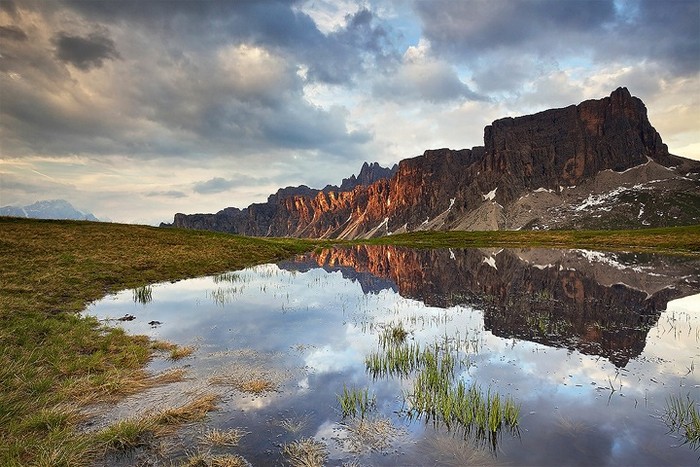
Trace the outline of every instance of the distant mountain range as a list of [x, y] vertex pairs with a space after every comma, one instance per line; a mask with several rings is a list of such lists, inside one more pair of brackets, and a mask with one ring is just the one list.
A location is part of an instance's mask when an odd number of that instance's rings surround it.
[[67, 200], [45, 200], [36, 202], [32, 204], [21, 207], [13, 206], [8, 206], [0, 207], [0, 216], [20, 217], [42, 219], [62, 219], [77, 220], [100, 221], [92, 213], [85, 213], [76, 209]]
[[215, 214], [176, 214], [173, 223], [160, 226], [213, 230], [257, 236], [347, 238], [365, 238], [421, 230], [455, 230], [625, 228], [698, 224], [700, 220], [700, 162], [669, 154], [667, 147], [649, 121], [644, 103], [625, 88], [618, 88], [608, 97], [522, 117], [499, 119], [484, 129], [484, 145], [462, 150], [440, 149], [427, 151], [421, 156], [403, 160], [392, 169], [365, 163], [358, 177], [346, 178], [339, 187], [329, 186], [319, 191], [305, 186], [282, 188], [265, 203], [252, 204], [244, 209], [229, 207]]

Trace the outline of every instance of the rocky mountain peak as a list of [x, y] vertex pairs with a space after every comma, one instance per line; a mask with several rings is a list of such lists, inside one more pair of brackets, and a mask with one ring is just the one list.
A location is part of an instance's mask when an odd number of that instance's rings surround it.
[[364, 162], [357, 177], [353, 174], [348, 178], [343, 179], [339, 187], [331, 186], [326, 187], [323, 191], [350, 191], [359, 186], [368, 186], [382, 179], [390, 179], [396, 171], [397, 167], [396, 163], [393, 167], [383, 167], [377, 162], [368, 163]]
[[700, 163], [669, 154], [667, 147], [649, 121], [645, 104], [622, 86], [604, 98], [523, 116], [498, 119], [484, 129], [484, 145], [460, 150], [447, 149], [427, 150], [423, 155], [401, 161], [396, 167], [384, 168], [376, 163], [364, 163], [359, 174], [343, 180], [340, 187], [328, 186], [322, 190], [298, 187], [280, 190], [265, 203], [252, 205], [242, 210], [226, 210], [210, 215], [189, 216], [177, 214], [175, 226], [218, 230], [253, 235], [345, 238], [370, 237], [419, 230], [483, 230], [487, 229], [633, 227], [700, 223]]

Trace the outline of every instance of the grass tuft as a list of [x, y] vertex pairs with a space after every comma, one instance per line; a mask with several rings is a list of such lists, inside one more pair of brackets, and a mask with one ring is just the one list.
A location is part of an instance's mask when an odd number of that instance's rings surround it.
[[195, 347], [191, 346], [177, 346], [171, 349], [169, 355], [169, 360], [177, 361], [185, 358], [191, 355], [196, 351]]
[[124, 419], [116, 422], [98, 433], [95, 438], [102, 445], [106, 452], [113, 451], [124, 452], [132, 450], [150, 443], [155, 436], [157, 425], [154, 420], [148, 419]]
[[216, 404], [219, 400], [219, 396], [214, 394], [206, 394], [182, 406], [164, 410], [154, 417], [155, 422], [160, 426], [178, 426], [185, 423], [201, 420], [210, 412], [216, 409]]
[[231, 429], [225, 430], [211, 429], [204, 433], [199, 437], [200, 441], [204, 444], [212, 446], [219, 446], [234, 447], [238, 445], [243, 436], [249, 433], [239, 429]]
[[340, 404], [343, 417], [355, 417], [359, 415], [363, 420], [366, 414], [376, 407], [376, 396], [374, 395], [370, 396], [369, 389], [348, 388], [344, 385], [342, 394], [336, 395]]
[[688, 395], [684, 398], [679, 396], [671, 395], [666, 401], [665, 414], [664, 412], [663, 419], [671, 431], [680, 432], [684, 438], [684, 443], [689, 443], [695, 449], [700, 448], [700, 413], [695, 401]]
[[322, 467], [328, 457], [328, 450], [324, 444], [311, 438], [308, 438], [283, 445], [283, 453], [293, 467]]

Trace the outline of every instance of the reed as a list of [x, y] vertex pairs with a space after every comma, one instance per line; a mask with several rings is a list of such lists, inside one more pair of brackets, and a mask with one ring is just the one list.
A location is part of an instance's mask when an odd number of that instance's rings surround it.
[[[447, 336], [436, 342], [423, 348], [417, 343], [398, 342], [391, 338], [390, 332], [385, 332], [380, 338], [380, 349], [368, 355], [365, 361], [367, 372], [374, 377], [408, 377], [415, 374], [413, 388], [406, 398], [410, 407], [409, 416], [443, 422], [449, 427], [459, 426], [468, 433], [474, 433], [479, 439], [488, 439], [494, 448], [499, 431], [504, 427], [517, 431], [520, 408], [511, 397], [503, 397], [489, 388], [485, 393], [475, 383], [468, 387], [463, 380], [456, 381], [456, 370], [469, 362], [468, 356], [464, 359], [459, 358], [464, 344], [460, 339], [451, 339]], [[347, 402], [340, 401], [344, 414], [352, 409], [351, 398], [346, 396]]]
[[342, 394], [336, 395], [340, 404], [343, 418], [350, 417], [356, 417], [359, 415], [363, 420], [367, 413], [376, 407], [376, 396], [370, 396], [368, 388], [362, 389], [354, 388], [350, 389], [344, 384]]
[[685, 398], [678, 396], [672, 395], [666, 399], [665, 413], [662, 418], [671, 431], [675, 431], [681, 433], [685, 440], [684, 444], [688, 443], [695, 449], [700, 448], [700, 413], [694, 399], [693, 401], [688, 394]]
[[152, 301], [152, 288], [149, 284], [132, 289], [133, 300], [135, 303], [139, 303], [144, 305]]
[[454, 386], [437, 377], [433, 369], [419, 375], [413, 393], [409, 395], [408, 401], [411, 406], [410, 416], [418, 418], [422, 417], [427, 420], [442, 421], [449, 427], [459, 426], [467, 433], [473, 433], [478, 440], [488, 440], [494, 448], [500, 431], [505, 427], [516, 433], [520, 412], [520, 407], [510, 396], [506, 397], [500, 395], [489, 388], [485, 393], [476, 383], [468, 386], [461, 380]]

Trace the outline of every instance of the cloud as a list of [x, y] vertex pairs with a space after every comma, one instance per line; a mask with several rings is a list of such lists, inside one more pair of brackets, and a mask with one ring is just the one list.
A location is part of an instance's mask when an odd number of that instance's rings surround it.
[[633, 59], [641, 59], [663, 64], [674, 72], [688, 76], [700, 72], [700, 36], [699, 31], [700, 3], [695, 0], [674, 0], [670, 2], [661, 2], [654, 0], [639, 0], [622, 3], [626, 7], [618, 14], [618, 21], [608, 35], [609, 41], [602, 40], [596, 54], [609, 60], [618, 60], [621, 56]]
[[108, 37], [97, 33], [93, 33], [85, 37], [71, 35], [64, 32], [60, 32], [55, 36], [53, 41], [56, 46], [56, 57], [63, 62], [69, 63], [82, 70], [86, 71], [92, 68], [97, 68], [101, 67], [104, 61], [110, 59], [118, 59], [120, 56], [115, 47], [114, 41]]
[[587, 57], [596, 61], [607, 63], [640, 59], [663, 63], [677, 71], [686, 74], [696, 73], [700, 68], [700, 36], [698, 32], [698, 18], [700, 14], [700, 4], [695, 0], [675, 0], [671, 2], [660, 2], [656, 0], [632, 0], [625, 2], [602, 0], [592, 2], [548, 0], [516, 1], [502, 0], [476, 0], [455, 2], [450, 0], [418, 0], [416, 4], [416, 11], [422, 21], [425, 35], [438, 53], [449, 57], [483, 61], [484, 55], [495, 53], [505, 53], [514, 57], [524, 54], [541, 59], [556, 57], [560, 63], [569, 59]]
[[205, 194], [210, 194], [219, 193], [227, 191], [236, 186], [236, 181], [232, 180], [228, 180], [220, 177], [216, 177], [209, 180], [202, 182], [198, 182], [194, 184], [193, 189], [196, 193]]
[[[2, 147], [11, 156], [84, 154], [109, 155], [128, 154], [135, 158], [167, 158], [190, 159], [223, 155], [243, 159], [285, 151], [311, 150], [307, 157], [348, 157], [361, 161], [365, 144], [373, 135], [360, 125], [348, 126], [346, 113], [340, 108], [323, 108], [310, 103], [304, 96], [304, 86], [313, 79], [346, 80], [364, 68], [365, 54], [356, 46], [378, 51], [382, 35], [374, 25], [375, 17], [365, 9], [347, 18], [348, 24], [328, 38], [319, 31], [309, 17], [282, 2], [250, 3], [226, 2], [122, 2], [117, 7], [110, 2], [67, 2], [75, 10], [57, 13], [32, 2], [22, 6], [18, 28], [34, 27], [31, 45], [9, 49], [11, 56], [0, 61], [0, 69], [11, 69], [11, 75], [0, 75], [7, 97], [0, 108]], [[72, 66], [90, 74], [71, 73]], [[299, 73], [302, 65], [309, 72]]]
[[[158, 1], [125, 0], [118, 2], [87, 2], [76, 0], [65, 3], [93, 20], [111, 23], [124, 20], [149, 30], [151, 34], [173, 36], [188, 40], [192, 47], [199, 47], [202, 51], [226, 43], [249, 43], [272, 50], [289, 57], [290, 62], [305, 64], [308, 69], [308, 79], [337, 84], [350, 82], [358, 74], [377, 61], [381, 61], [393, 55], [386, 28], [369, 9], [361, 8], [356, 12], [346, 14], [344, 24], [327, 34], [321, 32], [312, 18], [299, 8], [294, 1], [270, 0], [237, 2], [213, 0], [168, 2]], [[204, 35], [200, 25], [207, 25]]]
[[423, 23], [425, 36], [437, 49], [461, 56], [471, 56], [488, 51], [511, 47], [518, 49], [533, 48], [546, 48], [569, 47], [571, 38], [579, 36], [589, 37], [597, 34], [614, 18], [615, 10], [613, 0], [603, 0], [592, 2], [564, 2], [557, 0], [512, 1], [508, 0], [477, 0], [456, 2], [449, 0], [418, 0], [416, 4], [416, 10]]
[[435, 103], [458, 99], [477, 100], [484, 100], [484, 98], [471, 90], [468, 85], [461, 80], [453, 66], [444, 61], [436, 59], [430, 56], [430, 45], [423, 41], [417, 46], [408, 48], [404, 55], [403, 60], [394, 73], [384, 78], [380, 78], [373, 88], [373, 94], [378, 97], [389, 100], [423, 100]]
[[0, 11], [4, 11], [8, 13], [8, 15], [12, 17], [12, 18], [16, 18], [17, 14], [17, 8], [15, 2], [12, 0], [3, 0], [0, 4]]
[[25, 41], [29, 38], [24, 31], [18, 27], [14, 25], [8, 26], [0, 26], [0, 39], [8, 39], [16, 41]]
[[163, 197], [167, 198], [178, 199], [188, 197], [184, 192], [175, 190], [170, 190], [168, 191], [153, 191], [149, 192], [144, 196], [151, 197]]

